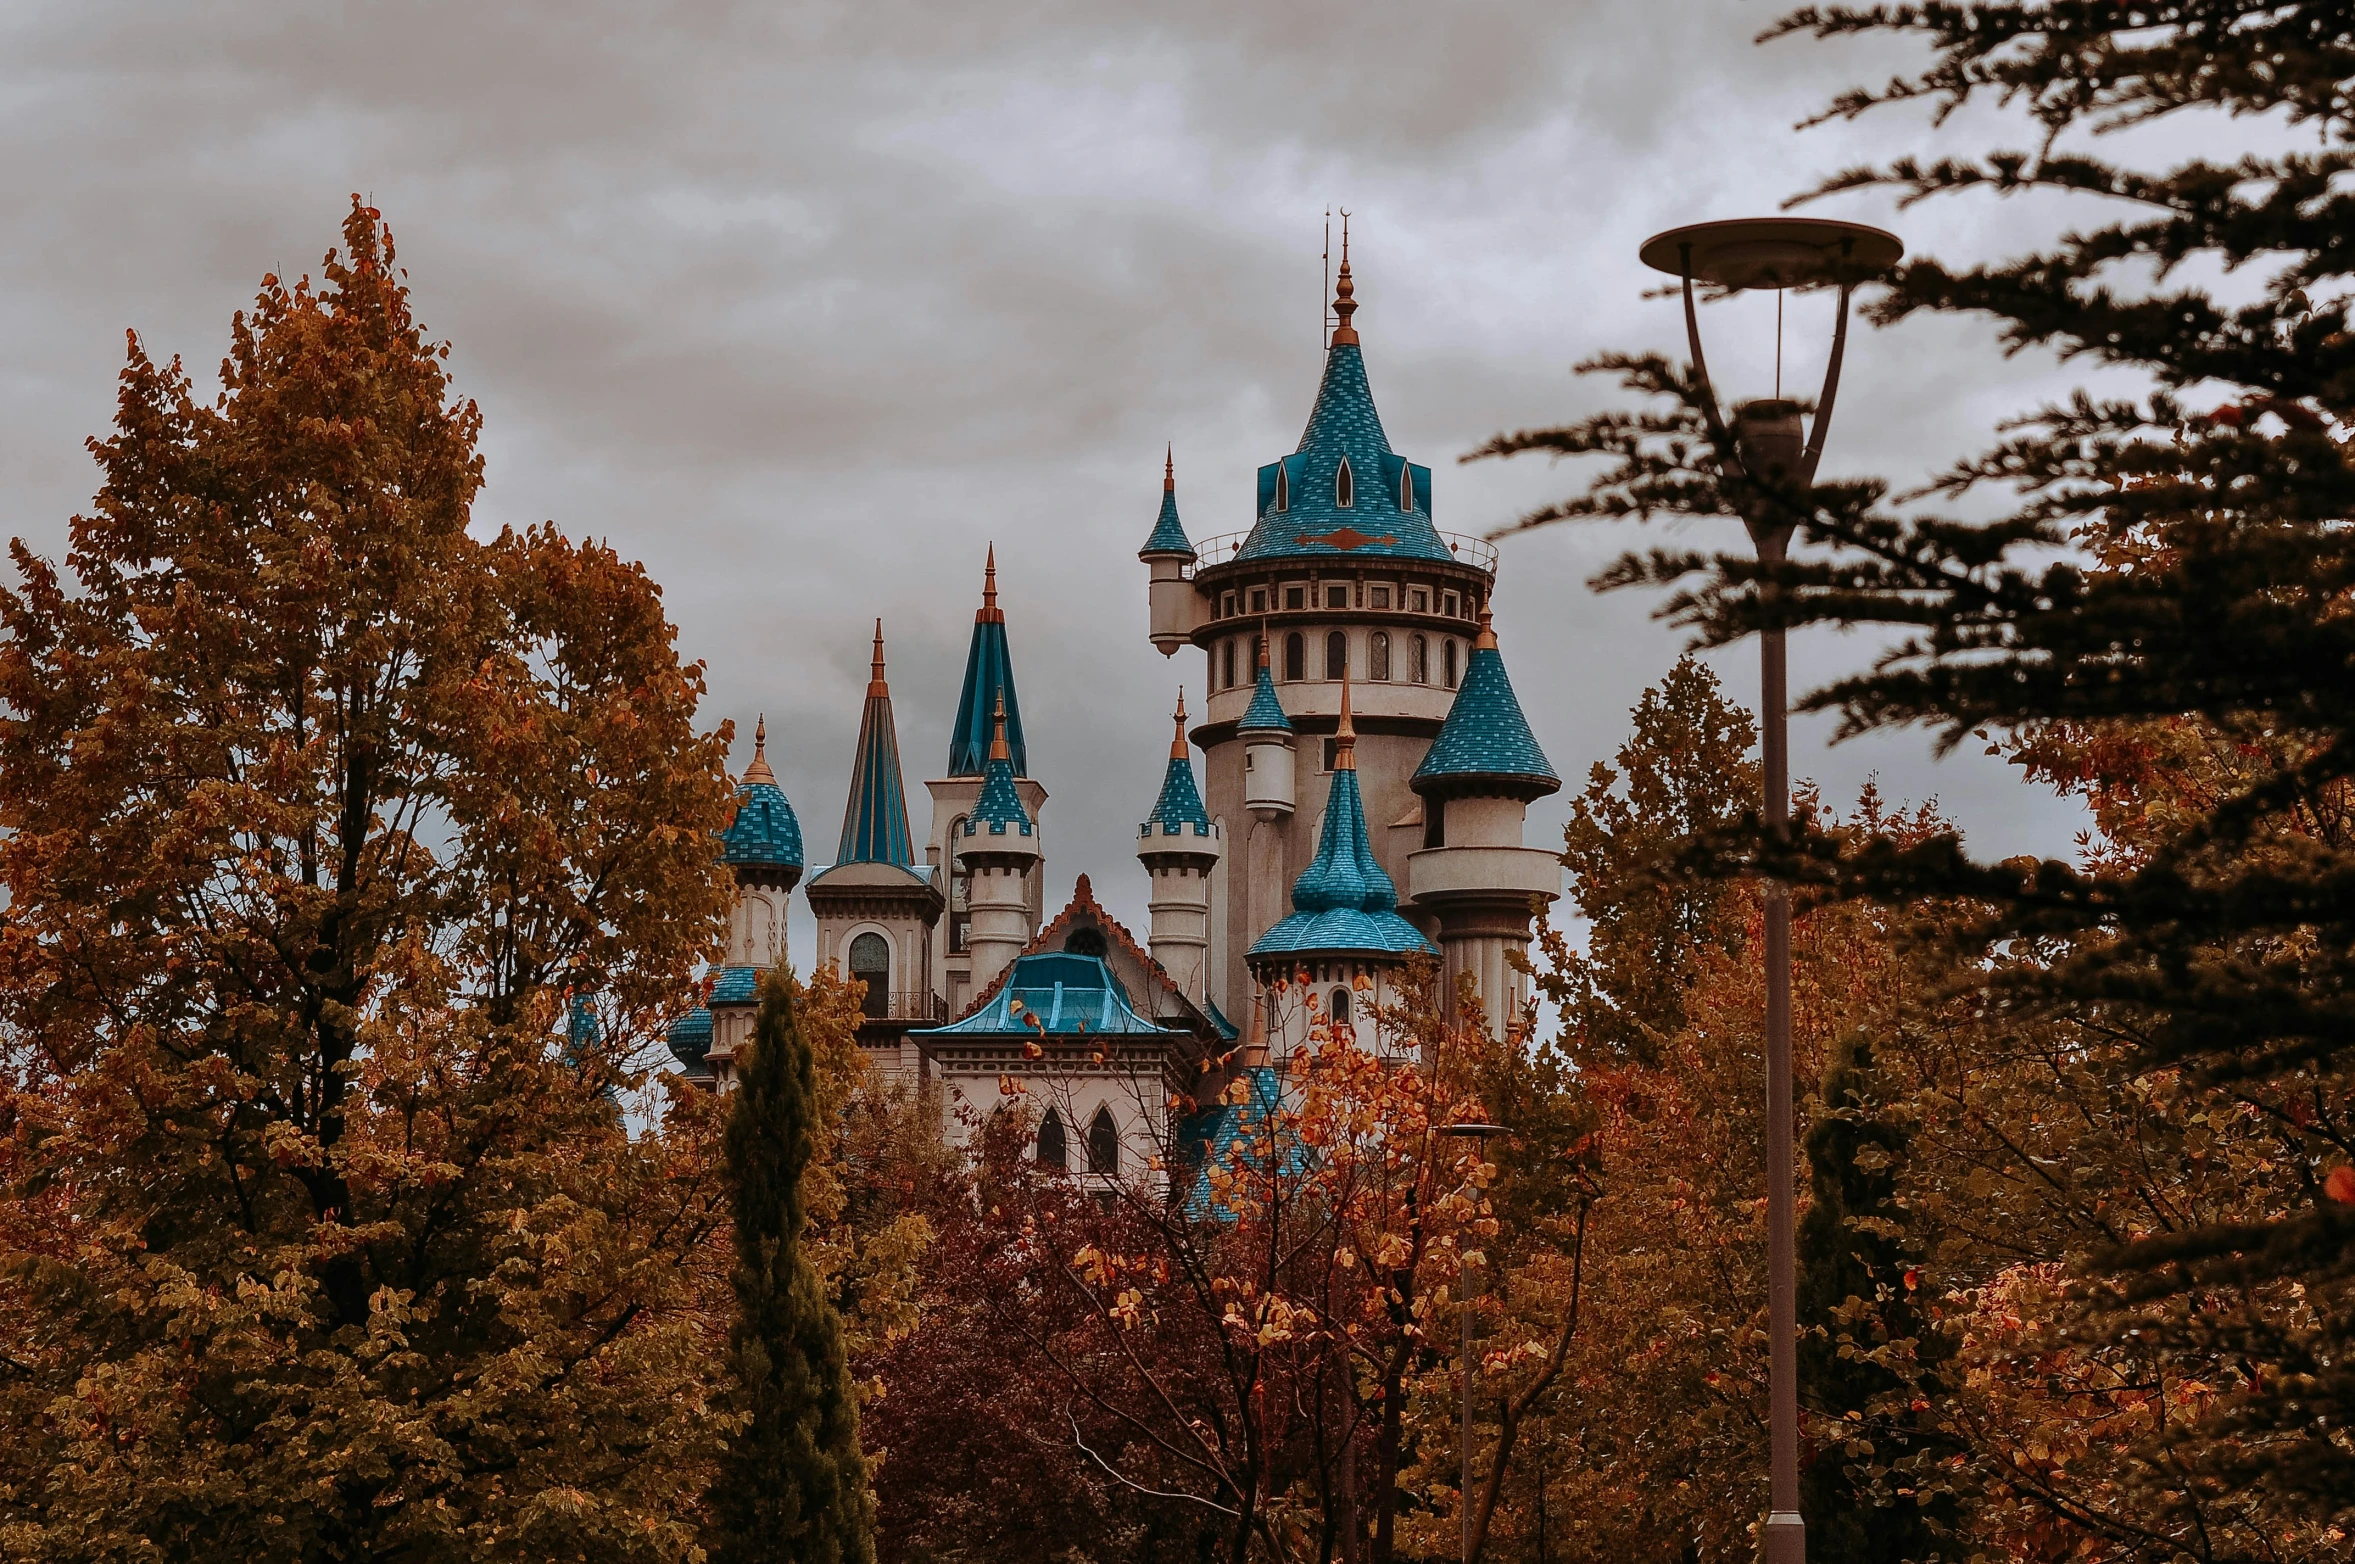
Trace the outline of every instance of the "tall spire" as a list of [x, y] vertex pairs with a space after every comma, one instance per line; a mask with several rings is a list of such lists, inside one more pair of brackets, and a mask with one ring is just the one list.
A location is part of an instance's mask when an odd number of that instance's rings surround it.
[[1170, 751], [1170, 759], [1190, 761], [1190, 752], [1185, 727], [1186, 711], [1184, 695], [1181, 688], [1174, 717], [1175, 730]]
[[1332, 307], [1337, 323], [1330, 340], [1331, 346], [1356, 345], [1360, 339], [1350, 320], [1358, 307], [1354, 299], [1354, 288], [1349, 257], [1348, 215], [1345, 211], [1342, 253], [1336, 287], [1336, 296]]
[[1011, 667], [1004, 611], [998, 606], [993, 544], [985, 568], [983, 603], [977, 611], [950, 744], [947, 775], [953, 778], [982, 775], [993, 741], [993, 713], [1002, 702], [1005, 714], [1005, 737], [1013, 776], [1027, 776], [1026, 754], [1018, 700]]
[[993, 714], [993, 733], [988, 759], [994, 762], [1010, 762], [1010, 750], [1006, 738], [1005, 707], [1002, 691], [996, 702]]
[[1143, 834], [1177, 835], [1190, 824], [1200, 836], [1208, 836], [1212, 828], [1193, 774], [1190, 750], [1185, 728], [1186, 709], [1182, 689], [1174, 716], [1175, 728], [1162, 789], [1142, 828]]
[[1354, 753], [1355, 732], [1352, 719], [1351, 688], [1348, 672], [1344, 667], [1337, 729], [1334, 770], [1354, 772], [1356, 768]]
[[836, 863], [877, 862], [912, 868], [914, 860], [894, 720], [884, 668], [880, 619], [876, 626], [872, 670], [854, 762], [853, 777]]
[[765, 758], [765, 712], [756, 719], [755, 754], [742, 779], [745, 784], [760, 783], [774, 784], [776, 779]]

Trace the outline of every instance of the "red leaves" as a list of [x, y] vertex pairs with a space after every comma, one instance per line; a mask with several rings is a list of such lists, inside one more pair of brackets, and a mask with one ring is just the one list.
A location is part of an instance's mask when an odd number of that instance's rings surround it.
[[2323, 1183], [2323, 1193], [2328, 1200], [2343, 1204], [2355, 1204], [2355, 1168], [2342, 1163], [2330, 1171]]

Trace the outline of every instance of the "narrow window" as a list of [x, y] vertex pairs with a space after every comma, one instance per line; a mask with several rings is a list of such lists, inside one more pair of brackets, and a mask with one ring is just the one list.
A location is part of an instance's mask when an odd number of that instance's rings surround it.
[[850, 976], [867, 984], [862, 1013], [869, 1017], [880, 1018], [890, 1016], [890, 951], [888, 941], [879, 934], [866, 931], [852, 941], [849, 953]]
[[1088, 1170], [1091, 1174], [1117, 1175], [1119, 1171], [1119, 1136], [1117, 1127], [1107, 1107], [1100, 1107], [1090, 1124], [1087, 1136]]
[[1422, 613], [1428, 612], [1429, 606], [1428, 589], [1416, 588], [1410, 592], [1410, 607], [1413, 612]]
[[1306, 605], [1306, 588], [1301, 586], [1293, 586], [1285, 588], [1285, 606], [1287, 610], [1303, 610]]
[[1445, 686], [1451, 690], [1457, 687], [1457, 644], [1451, 639], [1444, 642], [1443, 661]]
[[1427, 643], [1424, 637], [1417, 635], [1410, 639], [1410, 680], [1418, 684], [1427, 684], [1429, 680]]
[[1268, 601], [1267, 592], [1265, 588], [1252, 589], [1251, 596], [1251, 610], [1254, 614], [1267, 612]]
[[1060, 1172], [1069, 1171], [1066, 1131], [1057, 1109], [1050, 1105], [1039, 1127], [1037, 1142], [1037, 1163], [1040, 1168]]
[[1410, 512], [1414, 510], [1415, 504], [1412, 470], [1411, 466], [1402, 464], [1398, 500], [1399, 508], [1403, 511]]
[[1336, 1028], [1349, 1027], [1351, 1018], [1351, 991], [1344, 987], [1337, 987], [1331, 991], [1329, 1006], [1331, 1021]]
[[1341, 508], [1353, 508], [1354, 486], [1352, 469], [1345, 456], [1337, 469], [1335, 484], [1336, 505]]
[[1320, 769], [1327, 774], [1334, 770], [1337, 759], [1338, 738], [1328, 737], [1322, 740]]
[[1325, 678], [1329, 681], [1339, 682], [1347, 676], [1348, 666], [1348, 647], [1345, 633], [1338, 631], [1327, 634], [1325, 651]]
[[1236, 684], [1236, 642], [1231, 639], [1224, 643], [1222, 651], [1222, 682], [1224, 687], [1231, 688]]
[[1424, 801], [1424, 832], [1423, 847], [1428, 849], [1445, 847], [1445, 799], [1433, 797]]
[[1459, 617], [1459, 609], [1457, 593], [1450, 592], [1445, 594], [1443, 598], [1442, 611], [1447, 617]]
[[1288, 681], [1304, 681], [1306, 662], [1304, 637], [1298, 633], [1292, 633], [1286, 637], [1284, 657], [1284, 678]]
[[1350, 590], [1346, 584], [1331, 584], [1326, 587], [1326, 605], [1328, 609], [1345, 609], [1349, 607]]
[[1377, 609], [1388, 609], [1391, 605], [1392, 597], [1391, 588], [1385, 584], [1372, 587], [1372, 601], [1371, 606]]
[[1288, 510], [1288, 479], [1286, 467], [1279, 462], [1275, 482], [1275, 508], [1279, 513]]
[[1387, 633], [1377, 631], [1371, 635], [1369, 645], [1369, 678], [1375, 681], [1388, 681], [1390, 677], [1390, 642]]
[[1236, 611], [1236, 595], [1232, 592], [1228, 592], [1222, 595], [1221, 606], [1221, 617], [1233, 617]]

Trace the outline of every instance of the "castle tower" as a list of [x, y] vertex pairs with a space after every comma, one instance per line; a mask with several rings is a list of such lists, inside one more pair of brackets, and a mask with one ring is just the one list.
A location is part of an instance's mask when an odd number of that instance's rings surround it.
[[710, 975], [706, 1002], [672, 1024], [666, 1040], [690, 1077], [727, 1089], [735, 1050], [752, 1036], [760, 974], [787, 961], [787, 926], [790, 893], [804, 871], [804, 849], [799, 822], [765, 758], [765, 716], [756, 722], [756, 752], [738, 787], [736, 812], [722, 835], [722, 856], [738, 882], [723, 961]]
[[1508, 951], [1526, 948], [1534, 910], [1559, 896], [1562, 863], [1556, 854], [1522, 845], [1528, 803], [1559, 790], [1560, 783], [1523, 715], [1501, 656], [1488, 613], [1484, 612], [1463, 683], [1439, 736], [1411, 780], [1424, 805], [1424, 847], [1410, 855], [1408, 880], [1413, 906], [1436, 921], [1447, 1005], [1455, 1011], [1459, 976], [1470, 974], [1492, 1035], [1500, 1037], [1527, 999], [1526, 978], [1509, 964]]
[[983, 985], [975, 978], [969, 948], [971, 916], [967, 883], [957, 860], [965, 823], [979, 802], [993, 737], [994, 714], [1003, 703], [1008, 762], [1014, 790], [1028, 820], [1036, 859], [1022, 886], [1027, 929], [1034, 934], [1043, 919], [1043, 837], [1041, 814], [1048, 792], [1027, 775], [1025, 745], [1008, 644], [1005, 613], [998, 603], [993, 545], [987, 557], [982, 605], [977, 611], [950, 746], [947, 775], [926, 783], [934, 811], [925, 858], [948, 895], [948, 937], [937, 944], [933, 959], [933, 991], [943, 996], [950, 1015], [962, 1014]]
[[1137, 853], [1151, 880], [1149, 952], [1189, 1001], [1199, 1008], [1204, 1006], [1212, 901], [1212, 877], [1223, 853], [1222, 835], [1210, 821], [1197, 788], [1185, 728], [1185, 705], [1181, 691], [1165, 779], [1152, 811], [1140, 827]]
[[[1220, 960], [1219, 951], [1246, 951], [1283, 914], [1282, 889], [1315, 858], [1337, 773], [1339, 707], [1344, 680], [1354, 681], [1356, 792], [1369, 825], [1369, 849], [1394, 884], [1406, 879], [1406, 856], [1421, 845], [1421, 801], [1407, 784], [1449, 713], [1493, 579], [1494, 550], [1481, 540], [1443, 535], [1432, 524], [1432, 472], [1392, 451], [1368, 384], [1346, 238], [1322, 380], [1297, 450], [1259, 469], [1254, 525], [1238, 546], [1192, 545], [1176, 525], [1173, 478], [1165, 466], [1164, 515], [1140, 556], [1152, 570], [1152, 635], [1158, 647], [1180, 634], [1206, 652], [1209, 696], [1193, 739], [1204, 751], [1205, 810], [1234, 848], [1225, 876], [1243, 884], [1215, 905], [1210, 999], [1237, 1015], [1252, 997], [1247, 962]], [[1264, 650], [1271, 686], [1295, 738], [1284, 758], [1293, 774], [1282, 798], [1256, 768], [1276, 751], [1243, 724], [1267, 702], [1258, 672]]]
[[920, 1053], [905, 1039], [909, 1027], [932, 1024], [944, 1010], [933, 985], [935, 930], [945, 903], [933, 872], [915, 865], [894, 719], [885, 669], [881, 620], [876, 623], [871, 670], [836, 863], [811, 879], [806, 891], [819, 927], [815, 962], [867, 985], [859, 1037], [872, 1063], [887, 1077], [920, 1075]]
[[1040, 861], [1033, 824], [1016, 789], [1003, 700], [993, 712], [993, 733], [978, 797], [959, 829], [956, 858], [965, 882], [970, 921], [968, 951], [972, 991], [977, 996], [986, 991], [1037, 932], [1038, 920], [1028, 899], [1028, 887]]
[[1198, 559], [1179, 518], [1174, 485], [1174, 449], [1166, 453], [1163, 497], [1154, 528], [1137, 557], [1149, 566], [1149, 636], [1164, 656], [1172, 656], [1187, 640], [1194, 623], [1193, 592], [1186, 571]]
[[1412, 955], [1435, 952], [1429, 941], [1398, 912], [1395, 884], [1376, 858], [1362, 805], [1348, 682], [1344, 679], [1336, 719], [1336, 755], [1317, 853], [1292, 886], [1290, 915], [1275, 923], [1251, 947], [1247, 957], [1256, 990], [1252, 1036], [1263, 1039], [1279, 1066], [1308, 1041], [1315, 1017], [1302, 995], [1314, 995], [1315, 1008], [1367, 1049], [1389, 1049], [1376, 1020], [1378, 1007], [1393, 1002], [1400, 970]]

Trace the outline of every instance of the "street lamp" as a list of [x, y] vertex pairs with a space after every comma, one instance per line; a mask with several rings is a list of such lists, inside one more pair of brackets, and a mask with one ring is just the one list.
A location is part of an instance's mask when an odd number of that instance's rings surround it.
[[[1903, 242], [1883, 230], [1839, 220], [1764, 218], [1704, 223], [1670, 230], [1645, 241], [1638, 256], [1647, 266], [1680, 278], [1691, 359], [1700, 382], [1708, 428], [1723, 450], [1728, 431], [1708, 379], [1695, 302], [1696, 281], [1734, 292], [1767, 287], [1777, 289], [1776, 395], [1736, 407], [1731, 435], [1739, 466], [1729, 486], [1764, 568], [1784, 561], [1795, 524], [1788, 505], [1778, 508], [1773, 490], [1803, 489], [1813, 483], [1833, 409], [1845, 348], [1851, 294], [1856, 283], [1887, 269], [1903, 256]], [[1788, 886], [1770, 878], [1764, 886], [1768, 1145], [1770, 1356], [1770, 1505], [1763, 1546], [1764, 1564], [1805, 1564], [1805, 1529], [1799, 1510], [1789, 917]], [[1832, 346], [1811, 429], [1803, 429], [1800, 405], [1780, 397], [1781, 290], [1830, 285], [1839, 290]], [[1785, 631], [1772, 623], [1762, 634], [1762, 726], [1764, 816], [1770, 832], [1781, 837], [1789, 821], [1789, 784]], [[1769, 581], [1760, 590], [1771, 596], [1779, 589]]]
[[[1459, 1495], [1460, 1542], [1462, 1564], [1470, 1564], [1472, 1553], [1472, 1481], [1473, 1325], [1468, 1266], [1461, 1261], [1465, 1250], [1459, 1240], [1459, 1299], [1461, 1322], [1460, 1374], [1461, 1378], [1461, 1471]], [[1441, 1126], [1438, 1133], [1445, 1137], [1469, 1139], [1476, 1155], [1490, 1136], [1506, 1133], [1503, 1126], [1481, 1122], [1460, 1122]], [[1469, 1174], [1462, 1189], [1468, 1193], [1472, 1188]]]

